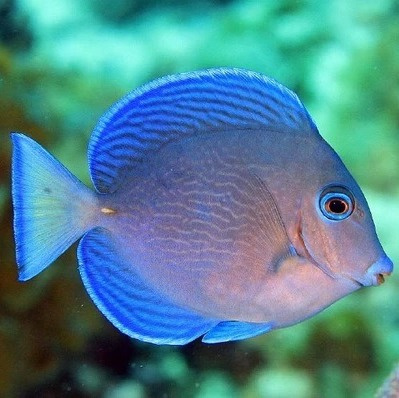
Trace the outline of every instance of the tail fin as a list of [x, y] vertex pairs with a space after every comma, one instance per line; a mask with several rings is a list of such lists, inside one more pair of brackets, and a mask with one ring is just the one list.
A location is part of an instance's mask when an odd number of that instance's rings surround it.
[[16, 244], [16, 255], [20, 280], [27, 280], [35, 276], [48, 266], [72, 244], [88, 230], [93, 227], [93, 211], [96, 206], [96, 196], [51, 155], [37, 143], [23, 134], [13, 133], [11, 136], [13, 144], [12, 171], [12, 194], [14, 210], [14, 232]]

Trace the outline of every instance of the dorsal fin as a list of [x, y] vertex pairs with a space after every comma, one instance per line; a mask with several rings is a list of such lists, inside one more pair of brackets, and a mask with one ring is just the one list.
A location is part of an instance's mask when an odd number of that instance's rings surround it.
[[154, 81], [130, 93], [114, 104], [100, 119], [91, 137], [88, 154], [92, 181], [99, 192], [113, 192], [121, 181], [121, 177], [147, 156], [169, 142], [178, 140], [182, 138], [207, 133], [215, 133], [232, 129], [248, 130], [301, 131], [305, 133], [318, 133], [314, 123], [295, 93], [273, 80], [258, 73], [239, 69], [219, 68], [167, 76]]

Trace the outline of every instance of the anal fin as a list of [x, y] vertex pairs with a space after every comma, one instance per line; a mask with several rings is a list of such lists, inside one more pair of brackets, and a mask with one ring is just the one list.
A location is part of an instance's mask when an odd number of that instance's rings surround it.
[[201, 336], [217, 324], [217, 320], [207, 319], [187, 309], [178, 306], [162, 296], [142, 280], [135, 270], [134, 265], [121, 258], [116, 247], [111, 233], [101, 227], [88, 231], [81, 241], [78, 248], [79, 268], [83, 282], [91, 298], [103, 314], [120, 330], [131, 337], [156, 344], [185, 344]]

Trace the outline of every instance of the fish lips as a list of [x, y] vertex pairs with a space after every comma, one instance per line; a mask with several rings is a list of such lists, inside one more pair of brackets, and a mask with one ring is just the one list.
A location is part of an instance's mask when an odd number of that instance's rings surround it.
[[393, 269], [393, 264], [389, 257], [384, 254], [375, 262], [370, 266], [362, 278], [354, 280], [360, 285], [363, 286], [376, 286], [381, 285], [385, 281], [384, 277], [388, 276], [392, 273]]

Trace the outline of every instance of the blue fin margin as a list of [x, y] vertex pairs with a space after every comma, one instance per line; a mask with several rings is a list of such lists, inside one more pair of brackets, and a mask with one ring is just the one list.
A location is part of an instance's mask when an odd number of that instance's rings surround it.
[[80, 243], [78, 248], [79, 270], [84, 284], [92, 300], [104, 315], [120, 330], [129, 336], [140, 340], [157, 344], [163, 344], [180, 345], [185, 344], [199, 337], [216, 325], [218, 321], [204, 318], [187, 309], [179, 307], [160, 295], [144, 283], [134, 270], [133, 266], [125, 263], [120, 257], [113, 243], [112, 235], [106, 230], [101, 228], [96, 228], [85, 234]]

